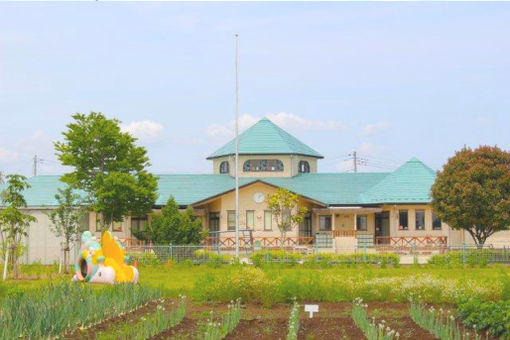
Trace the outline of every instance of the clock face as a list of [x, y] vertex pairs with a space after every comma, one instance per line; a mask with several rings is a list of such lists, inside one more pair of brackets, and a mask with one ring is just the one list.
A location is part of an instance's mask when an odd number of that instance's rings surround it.
[[253, 195], [253, 200], [257, 203], [262, 203], [265, 199], [265, 195], [263, 194], [264, 193], [258, 192]]

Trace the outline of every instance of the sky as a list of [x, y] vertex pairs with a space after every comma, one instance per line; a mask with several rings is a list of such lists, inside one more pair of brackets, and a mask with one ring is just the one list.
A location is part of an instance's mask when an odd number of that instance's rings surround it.
[[459, 148], [484, 144], [510, 149], [510, 3], [409, 2], [269, 3], [133, 3], [105, 2], [55, 3], [1, 2], [0, 10], [0, 172], [32, 175], [32, 158], [36, 153], [42, 161], [38, 166], [38, 174], [60, 174], [65, 172], [54, 155], [53, 141], [60, 139], [73, 113], [96, 111], [121, 121], [123, 130], [130, 132], [147, 148], [153, 173], [212, 173], [212, 163], [205, 158], [233, 137], [234, 109], [234, 34], [239, 33], [240, 126], [242, 130], [266, 116], [326, 157], [319, 162], [319, 172], [353, 171], [349, 155], [355, 150], [366, 164], [359, 167], [358, 171], [391, 171], [414, 156], [437, 171]]

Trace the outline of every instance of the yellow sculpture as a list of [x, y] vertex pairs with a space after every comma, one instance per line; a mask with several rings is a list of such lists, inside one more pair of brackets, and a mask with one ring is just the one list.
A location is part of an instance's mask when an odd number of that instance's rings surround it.
[[98, 243], [96, 237], [89, 231], [85, 231], [82, 235], [82, 242], [81, 251], [75, 264], [75, 273], [73, 280], [82, 282], [103, 283], [138, 282], [138, 271], [136, 267], [127, 264], [128, 259], [125, 253], [125, 249], [121, 242], [111, 236], [109, 231], [104, 232], [101, 238], [101, 244]]

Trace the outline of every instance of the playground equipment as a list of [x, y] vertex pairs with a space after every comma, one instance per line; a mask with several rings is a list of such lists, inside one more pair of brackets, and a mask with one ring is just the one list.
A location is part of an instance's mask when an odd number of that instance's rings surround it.
[[82, 241], [81, 251], [75, 264], [75, 274], [72, 279], [75, 281], [98, 283], [106, 283], [111, 284], [123, 282], [128, 282], [137, 283], [139, 274], [137, 268], [127, 264], [128, 257], [125, 254], [125, 249], [121, 242], [111, 236], [109, 230], [103, 233], [101, 239], [101, 245], [90, 231], [85, 231], [82, 235], [81, 241]]

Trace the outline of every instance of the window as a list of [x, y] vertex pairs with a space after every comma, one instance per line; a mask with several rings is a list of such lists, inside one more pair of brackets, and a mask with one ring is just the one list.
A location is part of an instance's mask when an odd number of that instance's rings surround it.
[[424, 230], [425, 228], [425, 211], [423, 210], [416, 210], [415, 213], [415, 226], [416, 230]]
[[220, 167], [219, 170], [220, 174], [228, 174], [229, 172], [229, 165], [228, 161], [224, 161], [220, 163]]
[[437, 215], [433, 213], [432, 214], [432, 229], [435, 230], [441, 230], [442, 228], [441, 221]]
[[115, 222], [112, 227], [112, 231], [115, 232], [122, 232], [123, 230], [122, 226], [122, 222]]
[[254, 211], [252, 210], [247, 210], [246, 213], [246, 229], [254, 229]]
[[331, 231], [332, 224], [332, 220], [331, 216], [319, 216], [319, 230], [322, 231]]
[[228, 217], [227, 222], [228, 220], [227, 229], [229, 231], [235, 231], [236, 225], [236, 214], [234, 210], [229, 210], [228, 213]]
[[367, 215], [357, 215], [356, 220], [357, 230], [363, 231], [367, 231]]
[[399, 230], [408, 230], [408, 211], [406, 210], [399, 210]]
[[310, 166], [308, 162], [306, 161], [299, 161], [298, 165], [298, 169], [299, 173], [309, 173], [310, 171]]
[[272, 216], [272, 212], [268, 210], [265, 210], [264, 213], [264, 230], [269, 231], [273, 230], [272, 229], [272, 220], [273, 220]]
[[279, 160], [248, 160], [244, 162], [243, 169], [244, 172], [282, 172], [284, 169], [283, 163]]
[[146, 216], [142, 216], [144, 217], [131, 217], [131, 231], [137, 232], [142, 231], [144, 230], [147, 224], [147, 220], [148, 220]]
[[209, 213], [209, 231], [216, 232], [218, 232], [220, 229], [220, 213], [218, 212], [213, 212]]

